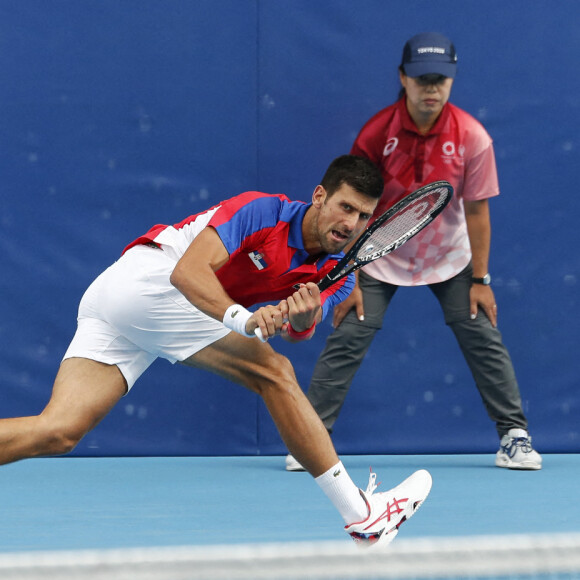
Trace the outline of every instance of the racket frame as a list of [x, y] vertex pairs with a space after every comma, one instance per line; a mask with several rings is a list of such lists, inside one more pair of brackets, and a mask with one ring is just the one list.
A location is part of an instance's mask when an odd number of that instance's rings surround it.
[[[426, 185], [410, 193], [377, 218], [361, 235], [347, 253], [340, 261], [318, 284], [321, 293], [339, 280], [369, 263], [397, 249], [417, 234], [435, 219], [445, 208], [453, 197], [453, 188], [450, 183], [444, 180], [440, 180]], [[444, 187], [447, 191], [447, 197], [441, 204], [425, 214], [423, 219], [392, 243], [363, 258], [357, 256], [360, 249], [376, 230], [398, 213], [402, 211], [430, 191]]]

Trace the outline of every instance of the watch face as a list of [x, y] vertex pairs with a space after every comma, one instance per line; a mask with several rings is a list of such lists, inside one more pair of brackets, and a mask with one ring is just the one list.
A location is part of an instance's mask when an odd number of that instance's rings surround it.
[[488, 285], [491, 283], [491, 277], [489, 273], [487, 273], [483, 278], [483, 284]]

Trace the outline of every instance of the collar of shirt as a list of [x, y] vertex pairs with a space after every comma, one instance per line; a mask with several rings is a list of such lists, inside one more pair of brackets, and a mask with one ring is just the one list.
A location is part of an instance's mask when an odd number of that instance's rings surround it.
[[[308, 204], [296, 204], [297, 207], [288, 220], [289, 227], [288, 242], [288, 246], [297, 249], [292, 261], [295, 268], [297, 263], [305, 263], [312, 256], [305, 250], [302, 229], [302, 224], [306, 213], [312, 205], [311, 203]], [[339, 254], [325, 254], [320, 256], [316, 261], [317, 271], [330, 259], [338, 260], [343, 256], [343, 252]]]
[[449, 114], [449, 103], [447, 102], [443, 107], [442, 111], [433, 127], [431, 129], [426, 135], [421, 135], [416, 125], [412, 119], [406, 107], [406, 97], [404, 96], [398, 101], [397, 106], [401, 121], [402, 128], [406, 130], [414, 133], [420, 136], [428, 136], [442, 134], [445, 130]]
[[291, 204], [288, 206], [294, 210], [287, 220], [289, 225], [288, 244], [289, 246], [300, 250], [304, 250], [304, 245], [302, 231], [302, 224], [306, 213], [312, 204], [305, 204], [300, 203], [296, 204]]

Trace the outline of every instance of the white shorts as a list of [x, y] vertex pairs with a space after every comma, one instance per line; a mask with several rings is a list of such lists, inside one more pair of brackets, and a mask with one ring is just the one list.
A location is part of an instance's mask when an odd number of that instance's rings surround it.
[[77, 330], [63, 359], [78, 357], [91, 359], [100, 362], [117, 365], [125, 378], [129, 389], [158, 356], [173, 363], [184, 360], [202, 349], [227, 335], [230, 331], [220, 322], [199, 311], [171, 284], [169, 279], [176, 262], [159, 249], [148, 246], [136, 246], [127, 252], [92, 283], [84, 294], [79, 306]]

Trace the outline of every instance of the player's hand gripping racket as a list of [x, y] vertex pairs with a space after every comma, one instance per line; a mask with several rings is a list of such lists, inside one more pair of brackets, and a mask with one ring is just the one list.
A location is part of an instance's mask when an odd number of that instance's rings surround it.
[[[318, 283], [320, 293], [327, 289], [333, 284], [344, 277], [367, 264], [397, 249], [421, 231], [440, 214], [452, 198], [454, 188], [446, 181], [439, 181], [428, 184], [409, 194], [376, 219], [361, 235], [352, 247], [336, 266]], [[256, 328], [255, 334], [263, 341], [260, 329]]]
[[439, 181], [428, 184], [409, 194], [376, 219], [361, 235], [349, 251], [333, 269], [317, 284], [321, 292], [327, 289], [333, 284], [352, 272], [377, 259], [388, 254], [401, 246], [417, 234], [437, 217], [451, 200], [453, 193], [453, 187], [446, 181]]

